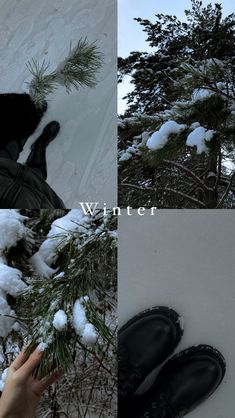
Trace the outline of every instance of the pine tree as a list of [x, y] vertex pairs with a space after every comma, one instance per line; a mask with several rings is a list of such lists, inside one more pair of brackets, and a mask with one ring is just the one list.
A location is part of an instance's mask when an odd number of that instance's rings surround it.
[[[59, 389], [57, 401], [53, 403], [51, 396], [47, 398], [53, 413], [57, 412], [63, 397], [68, 397], [69, 388], [77, 391], [76, 399], [71, 400], [71, 407], [79, 408], [80, 417], [85, 417], [91, 407], [98, 410], [105, 417], [115, 416], [116, 376], [115, 368], [116, 336], [116, 218], [109, 213], [105, 216], [100, 210], [91, 216], [84, 216], [80, 210], [36, 211], [10, 211], [2, 210], [0, 214], [5, 216], [0, 226], [3, 230], [3, 221], [6, 225], [5, 230], [6, 239], [0, 240], [0, 298], [5, 295], [9, 308], [9, 314], [1, 310], [5, 305], [0, 304], [0, 356], [4, 361], [1, 368], [8, 367], [18, 351], [28, 342], [27, 351], [28, 356], [39, 343], [45, 348], [40, 366], [35, 374], [40, 378], [51, 373], [53, 368], [64, 368], [67, 374]], [[45, 403], [40, 407], [43, 415]], [[13, 273], [17, 275], [13, 284]], [[11, 235], [15, 240], [8, 240]], [[11, 291], [14, 283], [15, 292]], [[16, 225], [12, 224], [16, 217]]]
[[[231, 166], [234, 162], [235, 122], [234, 105], [235, 101], [234, 78], [235, 53], [234, 13], [223, 19], [221, 5], [216, 3], [214, 7], [210, 4], [204, 7], [201, 1], [192, 0], [192, 8], [185, 11], [186, 20], [182, 22], [175, 16], [157, 14], [155, 23], [140, 18], [136, 19], [143, 27], [147, 35], [147, 40], [153, 49], [151, 53], [132, 52], [127, 59], [119, 58], [119, 81], [127, 74], [131, 75], [134, 88], [128, 95], [128, 108], [124, 116], [120, 118], [119, 136], [120, 162], [120, 187], [119, 202], [121, 206], [128, 204], [136, 206], [215, 208], [232, 207], [235, 190], [235, 172], [228, 168], [228, 160]], [[174, 121], [186, 128], [178, 132], [169, 133], [163, 146], [149, 149], [147, 140], [155, 132], [164, 131], [166, 121]], [[195, 143], [195, 135], [203, 132], [200, 128], [204, 128], [205, 137], [200, 150]]]

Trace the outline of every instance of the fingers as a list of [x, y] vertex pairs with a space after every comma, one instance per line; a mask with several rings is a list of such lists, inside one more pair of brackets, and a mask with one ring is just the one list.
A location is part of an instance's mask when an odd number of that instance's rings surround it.
[[42, 393], [45, 390], [51, 385], [61, 378], [64, 374], [64, 370], [62, 369], [60, 369], [52, 374], [51, 376], [46, 377], [39, 381], [35, 382], [35, 389], [38, 391]]
[[43, 353], [37, 349], [30, 355], [30, 356], [27, 360], [20, 368], [18, 371], [19, 377], [26, 378], [33, 374], [33, 373], [38, 366], [39, 366]]

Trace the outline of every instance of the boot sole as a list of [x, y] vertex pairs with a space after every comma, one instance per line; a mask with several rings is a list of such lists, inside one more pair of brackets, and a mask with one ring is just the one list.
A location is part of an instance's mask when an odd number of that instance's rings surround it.
[[153, 307], [140, 312], [123, 325], [118, 332], [118, 336], [120, 334], [130, 326], [134, 323], [141, 319], [155, 314], [160, 315], [170, 320], [175, 328], [175, 341], [174, 345], [167, 355], [167, 357], [172, 354], [179, 343], [181, 339], [184, 332], [184, 330], [181, 325], [180, 319], [182, 318], [178, 313], [171, 308], [166, 307], [162, 306], [157, 306], [159, 307]]

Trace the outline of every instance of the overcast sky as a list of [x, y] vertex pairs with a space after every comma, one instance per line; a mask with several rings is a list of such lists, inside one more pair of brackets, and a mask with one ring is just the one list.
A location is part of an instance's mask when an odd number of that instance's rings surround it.
[[[148, 44], [145, 41], [147, 34], [141, 30], [142, 27], [137, 22], [132, 19], [135, 17], [139, 17], [148, 19], [154, 22], [155, 18], [155, 14], [160, 13], [169, 14], [173, 14], [180, 18], [184, 18], [184, 10], [190, 8], [191, 2], [190, 0], [118, 0], [118, 51], [119, 56], [125, 57], [129, 55], [129, 52], [135, 50], [144, 51], [149, 50]], [[125, 108], [125, 102], [121, 99], [130, 88], [129, 81], [127, 81], [119, 86], [119, 113], [122, 113]], [[222, 0], [221, 2], [223, 6], [223, 13], [225, 16], [235, 11], [232, 0]], [[204, 0], [205, 5], [211, 2], [210, 1]]]

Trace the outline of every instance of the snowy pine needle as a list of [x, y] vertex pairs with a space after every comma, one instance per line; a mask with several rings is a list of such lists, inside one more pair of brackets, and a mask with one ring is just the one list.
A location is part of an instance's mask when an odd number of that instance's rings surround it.
[[49, 68], [49, 64], [46, 64], [44, 60], [41, 66], [34, 60], [30, 61], [27, 66], [27, 67], [34, 78], [29, 84], [29, 93], [35, 103], [40, 107], [43, 103], [47, 95], [51, 93], [57, 88], [56, 83], [56, 73], [52, 73], [47, 75], [46, 72]]
[[73, 86], [77, 89], [81, 86], [93, 87], [97, 84], [96, 75], [97, 71], [101, 68], [103, 60], [103, 56], [97, 48], [96, 43], [89, 44], [86, 39], [80, 39], [76, 47], [72, 49], [70, 45], [70, 53], [64, 62], [59, 66], [62, 68], [57, 68], [57, 81], [65, 85], [69, 91]]
[[53, 92], [57, 87], [57, 85], [64, 85], [69, 93], [73, 87], [76, 89], [87, 86], [91, 88], [96, 86], [97, 82], [96, 74], [100, 69], [103, 63], [103, 55], [99, 50], [95, 42], [89, 43], [86, 38], [84, 39], [80, 39], [74, 49], [70, 44], [70, 51], [68, 57], [61, 63], [60, 63], [55, 71], [48, 74], [49, 64], [46, 64], [45, 60], [41, 65], [33, 59], [27, 66], [33, 77], [32, 81], [29, 83], [29, 93], [36, 105], [41, 107], [47, 95]]

